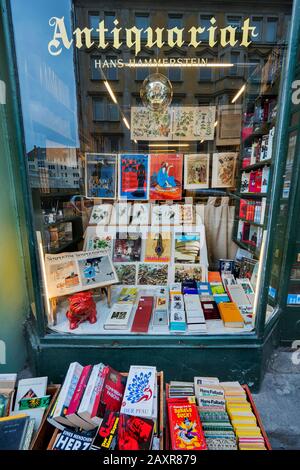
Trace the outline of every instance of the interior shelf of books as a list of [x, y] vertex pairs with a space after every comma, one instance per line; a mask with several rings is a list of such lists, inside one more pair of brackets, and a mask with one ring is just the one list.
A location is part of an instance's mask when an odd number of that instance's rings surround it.
[[62, 384], [48, 385], [48, 377], [34, 377], [17, 380], [17, 374], [0, 374], [0, 450], [104, 451], [111, 450], [129, 451], [156, 450], [198, 451], [207, 450], [271, 450], [270, 444], [250, 391], [248, 387], [236, 381], [223, 382], [217, 377], [196, 376], [190, 378], [189, 382], [176, 381], [164, 382], [164, 373], [153, 366], [131, 365], [127, 372], [120, 372], [103, 363], [83, 365], [78, 362], [71, 362], [67, 370]]

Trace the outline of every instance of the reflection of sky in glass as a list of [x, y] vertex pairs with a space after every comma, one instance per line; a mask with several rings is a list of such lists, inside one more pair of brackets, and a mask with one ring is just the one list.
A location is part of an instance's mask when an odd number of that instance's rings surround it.
[[73, 50], [64, 50], [60, 56], [56, 57], [50, 55], [48, 51], [48, 43], [53, 37], [53, 29], [48, 23], [51, 16], [64, 17], [68, 35], [71, 35], [71, 0], [52, 0], [48, 2], [37, 0], [27, 0], [23, 2], [19, 0], [11, 0], [12, 13], [16, 47], [26, 143], [27, 150], [30, 151], [34, 145], [42, 147], [59, 147], [63, 146], [78, 147], [77, 117], [76, 93], [73, 56]]

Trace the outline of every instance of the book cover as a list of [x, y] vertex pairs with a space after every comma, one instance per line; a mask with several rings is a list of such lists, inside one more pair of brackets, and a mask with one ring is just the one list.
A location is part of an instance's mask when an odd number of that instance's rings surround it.
[[122, 154], [119, 158], [119, 198], [129, 200], [147, 200], [149, 191], [149, 156], [145, 154]]
[[182, 197], [182, 179], [183, 159], [183, 155], [179, 154], [178, 155], [166, 154], [161, 155], [150, 155], [150, 200], [180, 200]]
[[142, 296], [139, 301], [131, 329], [132, 332], [138, 332], [142, 333], [142, 332], [146, 333], [148, 330], [153, 308], [153, 304], [154, 298], [150, 296]]
[[133, 205], [132, 216], [130, 224], [129, 224], [131, 228], [133, 227], [144, 226], [148, 226], [149, 222], [150, 214], [150, 207], [148, 203], [134, 203]]
[[53, 446], [52, 450], [59, 451], [86, 451], [90, 450], [90, 447], [93, 441], [95, 435], [95, 431], [75, 432], [68, 429], [64, 429], [61, 433], [59, 433], [55, 442]]
[[154, 393], [156, 377], [156, 368], [148, 366], [131, 366], [129, 372], [125, 391], [121, 409], [121, 414], [124, 414], [148, 418], [152, 417], [154, 401]]
[[171, 444], [172, 450], [189, 450], [198, 451], [207, 449], [206, 443], [197, 408], [195, 404], [176, 404], [168, 403], [169, 430], [170, 432]]
[[46, 395], [47, 385], [48, 381], [48, 377], [35, 377], [37, 378], [32, 378], [19, 380], [18, 385], [15, 403], [14, 411], [18, 411], [20, 406], [20, 400], [27, 398], [33, 398], [42, 397]]
[[30, 421], [29, 417], [23, 414], [13, 416], [0, 418], [0, 450], [22, 450], [25, 439], [28, 425]]
[[236, 284], [234, 285], [229, 285], [227, 286], [227, 290], [229, 297], [230, 297], [232, 302], [236, 303], [237, 306], [250, 306], [249, 301], [247, 297], [241, 284]]
[[207, 301], [201, 301], [201, 304], [203, 311], [205, 319], [206, 320], [219, 320], [220, 318], [218, 307], [215, 301], [205, 302]]
[[208, 274], [208, 281], [209, 283], [213, 282], [217, 282], [221, 283], [222, 281], [221, 276], [219, 272], [220, 271], [209, 271]]
[[227, 293], [226, 292], [222, 283], [223, 282], [211, 282], [210, 285], [212, 293], [212, 295], [223, 294]]
[[119, 304], [133, 304], [136, 300], [138, 293], [138, 289], [134, 287], [133, 288], [125, 287], [121, 289], [117, 302]]
[[136, 262], [141, 260], [142, 240], [141, 234], [137, 233], [121, 233], [117, 232], [114, 243], [113, 252], [113, 262], [117, 263], [132, 262]]
[[125, 304], [117, 304], [119, 303], [113, 305], [112, 309], [110, 311], [104, 324], [104, 329], [111, 329], [116, 330], [127, 329], [129, 326], [133, 305], [124, 303]]
[[83, 369], [76, 387], [70, 403], [67, 411], [66, 415], [70, 420], [72, 415], [76, 413], [78, 409], [82, 398], [89, 379], [92, 368], [91, 364], [86, 366]]
[[92, 420], [98, 424], [101, 424], [106, 411], [114, 411], [119, 412], [121, 407], [125, 387], [124, 383], [126, 379], [118, 372], [113, 369], [109, 366], [106, 366], [103, 371], [103, 384], [101, 390], [96, 398], [91, 416]]
[[97, 395], [103, 384], [102, 372], [105, 366], [101, 363], [94, 365], [88, 382], [78, 410], [78, 415], [84, 420], [88, 422], [93, 424], [94, 428], [97, 425], [91, 421], [91, 416], [95, 400]]
[[144, 262], [162, 262], [166, 263], [170, 262], [171, 254], [171, 233], [167, 232], [159, 232], [157, 233], [149, 232], [147, 236], [146, 242], [145, 257]]
[[187, 232], [183, 233], [175, 233], [174, 238], [175, 247], [174, 250], [174, 263], [196, 263], [200, 262], [200, 233], [189, 233]]
[[142, 450], [150, 450], [152, 445], [153, 434], [154, 428], [154, 423], [151, 419], [143, 418], [136, 416], [121, 414], [120, 417], [118, 431], [118, 450], [129, 450], [133, 451]]
[[98, 429], [95, 437], [89, 450], [113, 450], [117, 448], [117, 438], [119, 422], [120, 417], [118, 412], [106, 411], [102, 422]]
[[199, 281], [198, 280], [197, 285], [198, 294], [201, 296], [206, 295], [204, 296], [211, 295], [212, 295], [212, 293], [209, 282], [203, 282]]
[[234, 302], [227, 302], [225, 303], [220, 303], [218, 306], [220, 313], [222, 319], [225, 327], [230, 327], [243, 328], [244, 324], [244, 321], [242, 316], [237, 306]]

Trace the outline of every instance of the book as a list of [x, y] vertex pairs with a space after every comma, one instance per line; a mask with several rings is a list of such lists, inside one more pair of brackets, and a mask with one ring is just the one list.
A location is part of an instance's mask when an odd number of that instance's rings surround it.
[[99, 386], [99, 391], [96, 396], [93, 408], [91, 415], [91, 420], [98, 425], [101, 424], [106, 411], [112, 411], [119, 412], [121, 407], [125, 388], [125, 382], [126, 380], [124, 376], [109, 366], [106, 366], [102, 372], [103, 384]]
[[170, 328], [170, 331], [176, 332], [180, 332], [185, 331], [187, 327], [186, 320], [185, 312], [184, 308], [179, 310], [173, 309], [171, 309], [170, 314], [170, 320], [169, 324]]
[[217, 305], [221, 302], [230, 302], [230, 299], [227, 294], [218, 294], [213, 296], [213, 300], [215, 301]]
[[197, 287], [198, 293], [200, 296], [205, 295], [212, 295], [212, 293], [209, 282], [204, 282], [198, 281], [197, 283]]
[[220, 318], [218, 307], [215, 301], [208, 301], [210, 302], [205, 301], [201, 301], [201, 304], [203, 311], [204, 316], [206, 321], [213, 320], [219, 320]]
[[220, 273], [218, 272], [220, 271], [209, 271], [208, 274], [208, 282], [210, 283], [215, 282], [219, 283], [222, 282]]
[[127, 304], [126, 303], [122, 304], [117, 303], [113, 305], [110, 311], [104, 324], [104, 329], [111, 330], [121, 330], [128, 329], [130, 324], [132, 309], [133, 311], [133, 306], [131, 303]]
[[151, 232], [147, 234], [145, 253], [145, 257], [144, 262], [160, 262], [169, 263], [171, 258], [171, 232], [161, 232], [155, 233]]
[[226, 292], [222, 283], [223, 282], [211, 282], [210, 285], [212, 293], [212, 295], [223, 294], [227, 293]]
[[153, 420], [145, 418], [139, 416], [135, 416], [124, 414], [120, 415], [118, 430], [118, 450], [129, 450], [133, 451], [142, 450], [150, 450], [152, 445], [153, 436], [154, 428], [154, 424]]
[[248, 298], [241, 284], [237, 284], [233, 285], [228, 285], [227, 287], [227, 291], [231, 301], [236, 303], [238, 307], [247, 306], [251, 306], [251, 305]]
[[189, 450], [198, 451], [207, 449], [206, 443], [197, 408], [195, 404], [178, 404], [169, 402], [168, 407], [169, 429], [171, 441], [171, 446], [172, 450]]
[[148, 332], [148, 330], [151, 318], [153, 307], [153, 303], [154, 299], [153, 296], [141, 296], [136, 310], [133, 322], [131, 329], [132, 332], [140, 333], [144, 333]]
[[133, 304], [136, 300], [138, 293], [138, 289], [134, 287], [133, 288], [125, 287], [121, 289], [117, 302], [119, 304]]
[[156, 330], [160, 328], [161, 327], [167, 327], [169, 323], [169, 321], [168, 310], [164, 310], [158, 309], [160, 310], [155, 310], [153, 313], [153, 320], [152, 325], [154, 330]]
[[97, 425], [91, 418], [92, 413], [97, 394], [102, 390], [103, 381], [103, 377], [102, 373], [105, 367], [103, 363], [100, 363], [93, 366], [89, 379], [82, 398], [77, 414], [81, 418], [92, 425], [94, 429]]
[[90, 450], [115, 450], [117, 447], [117, 439], [120, 416], [118, 412], [106, 411], [102, 422], [98, 429], [95, 437], [91, 445]]
[[146, 366], [133, 366], [130, 367], [128, 376], [121, 409], [121, 414], [150, 418], [153, 416], [155, 383], [156, 381], [156, 367]]
[[175, 246], [174, 251], [174, 263], [200, 263], [200, 233], [187, 232], [181, 233], [176, 232], [174, 236], [174, 242]]
[[95, 432], [96, 431], [75, 432], [69, 429], [65, 429], [59, 433], [53, 446], [52, 450], [61, 451], [89, 451], [94, 438]]
[[19, 380], [17, 390], [14, 408], [14, 411], [18, 411], [20, 406], [21, 399], [28, 398], [35, 398], [45, 396], [46, 394], [48, 379], [48, 377], [35, 377], [37, 378], [32, 378]]
[[227, 302], [225, 303], [220, 303], [218, 306], [220, 313], [222, 319], [225, 327], [238, 328], [242, 328], [244, 327], [244, 323], [243, 318], [237, 306], [234, 302]]
[[53, 415], [53, 419], [57, 422], [66, 426], [73, 426], [67, 418], [66, 419], [66, 414], [82, 372], [83, 368], [78, 362], [74, 362], [70, 364], [66, 377], [60, 391]]
[[82, 399], [89, 380], [90, 375], [92, 371], [92, 365], [88, 365], [83, 368], [80, 377], [78, 381], [73, 395], [66, 413], [66, 417], [70, 424], [76, 427], [82, 428], [86, 430], [93, 429], [93, 426], [82, 419], [77, 413], [79, 411], [80, 405]]
[[0, 418], [0, 450], [22, 450], [25, 442], [27, 429], [31, 418], [24, 414], [18, 414], [18, 415]]
[[140, 233], [121, 233], [117, 232], [113, 248], [113, 263], [136, 262], [141, 261], [142, 242], [142, 238]]

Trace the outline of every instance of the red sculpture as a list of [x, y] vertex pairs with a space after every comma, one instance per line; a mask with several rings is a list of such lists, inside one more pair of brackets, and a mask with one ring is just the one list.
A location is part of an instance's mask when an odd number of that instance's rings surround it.
[[84, 292], [80, 292], [73, 295], [68, 298], [69, 304], [69, 309], [66, 314], [69, 321], [71, 330], [78, 328], [79, 324], [83, 322], [88, 320], [93, 325], [97, 320], [96, 304], [90, 291], [86, 291]]

